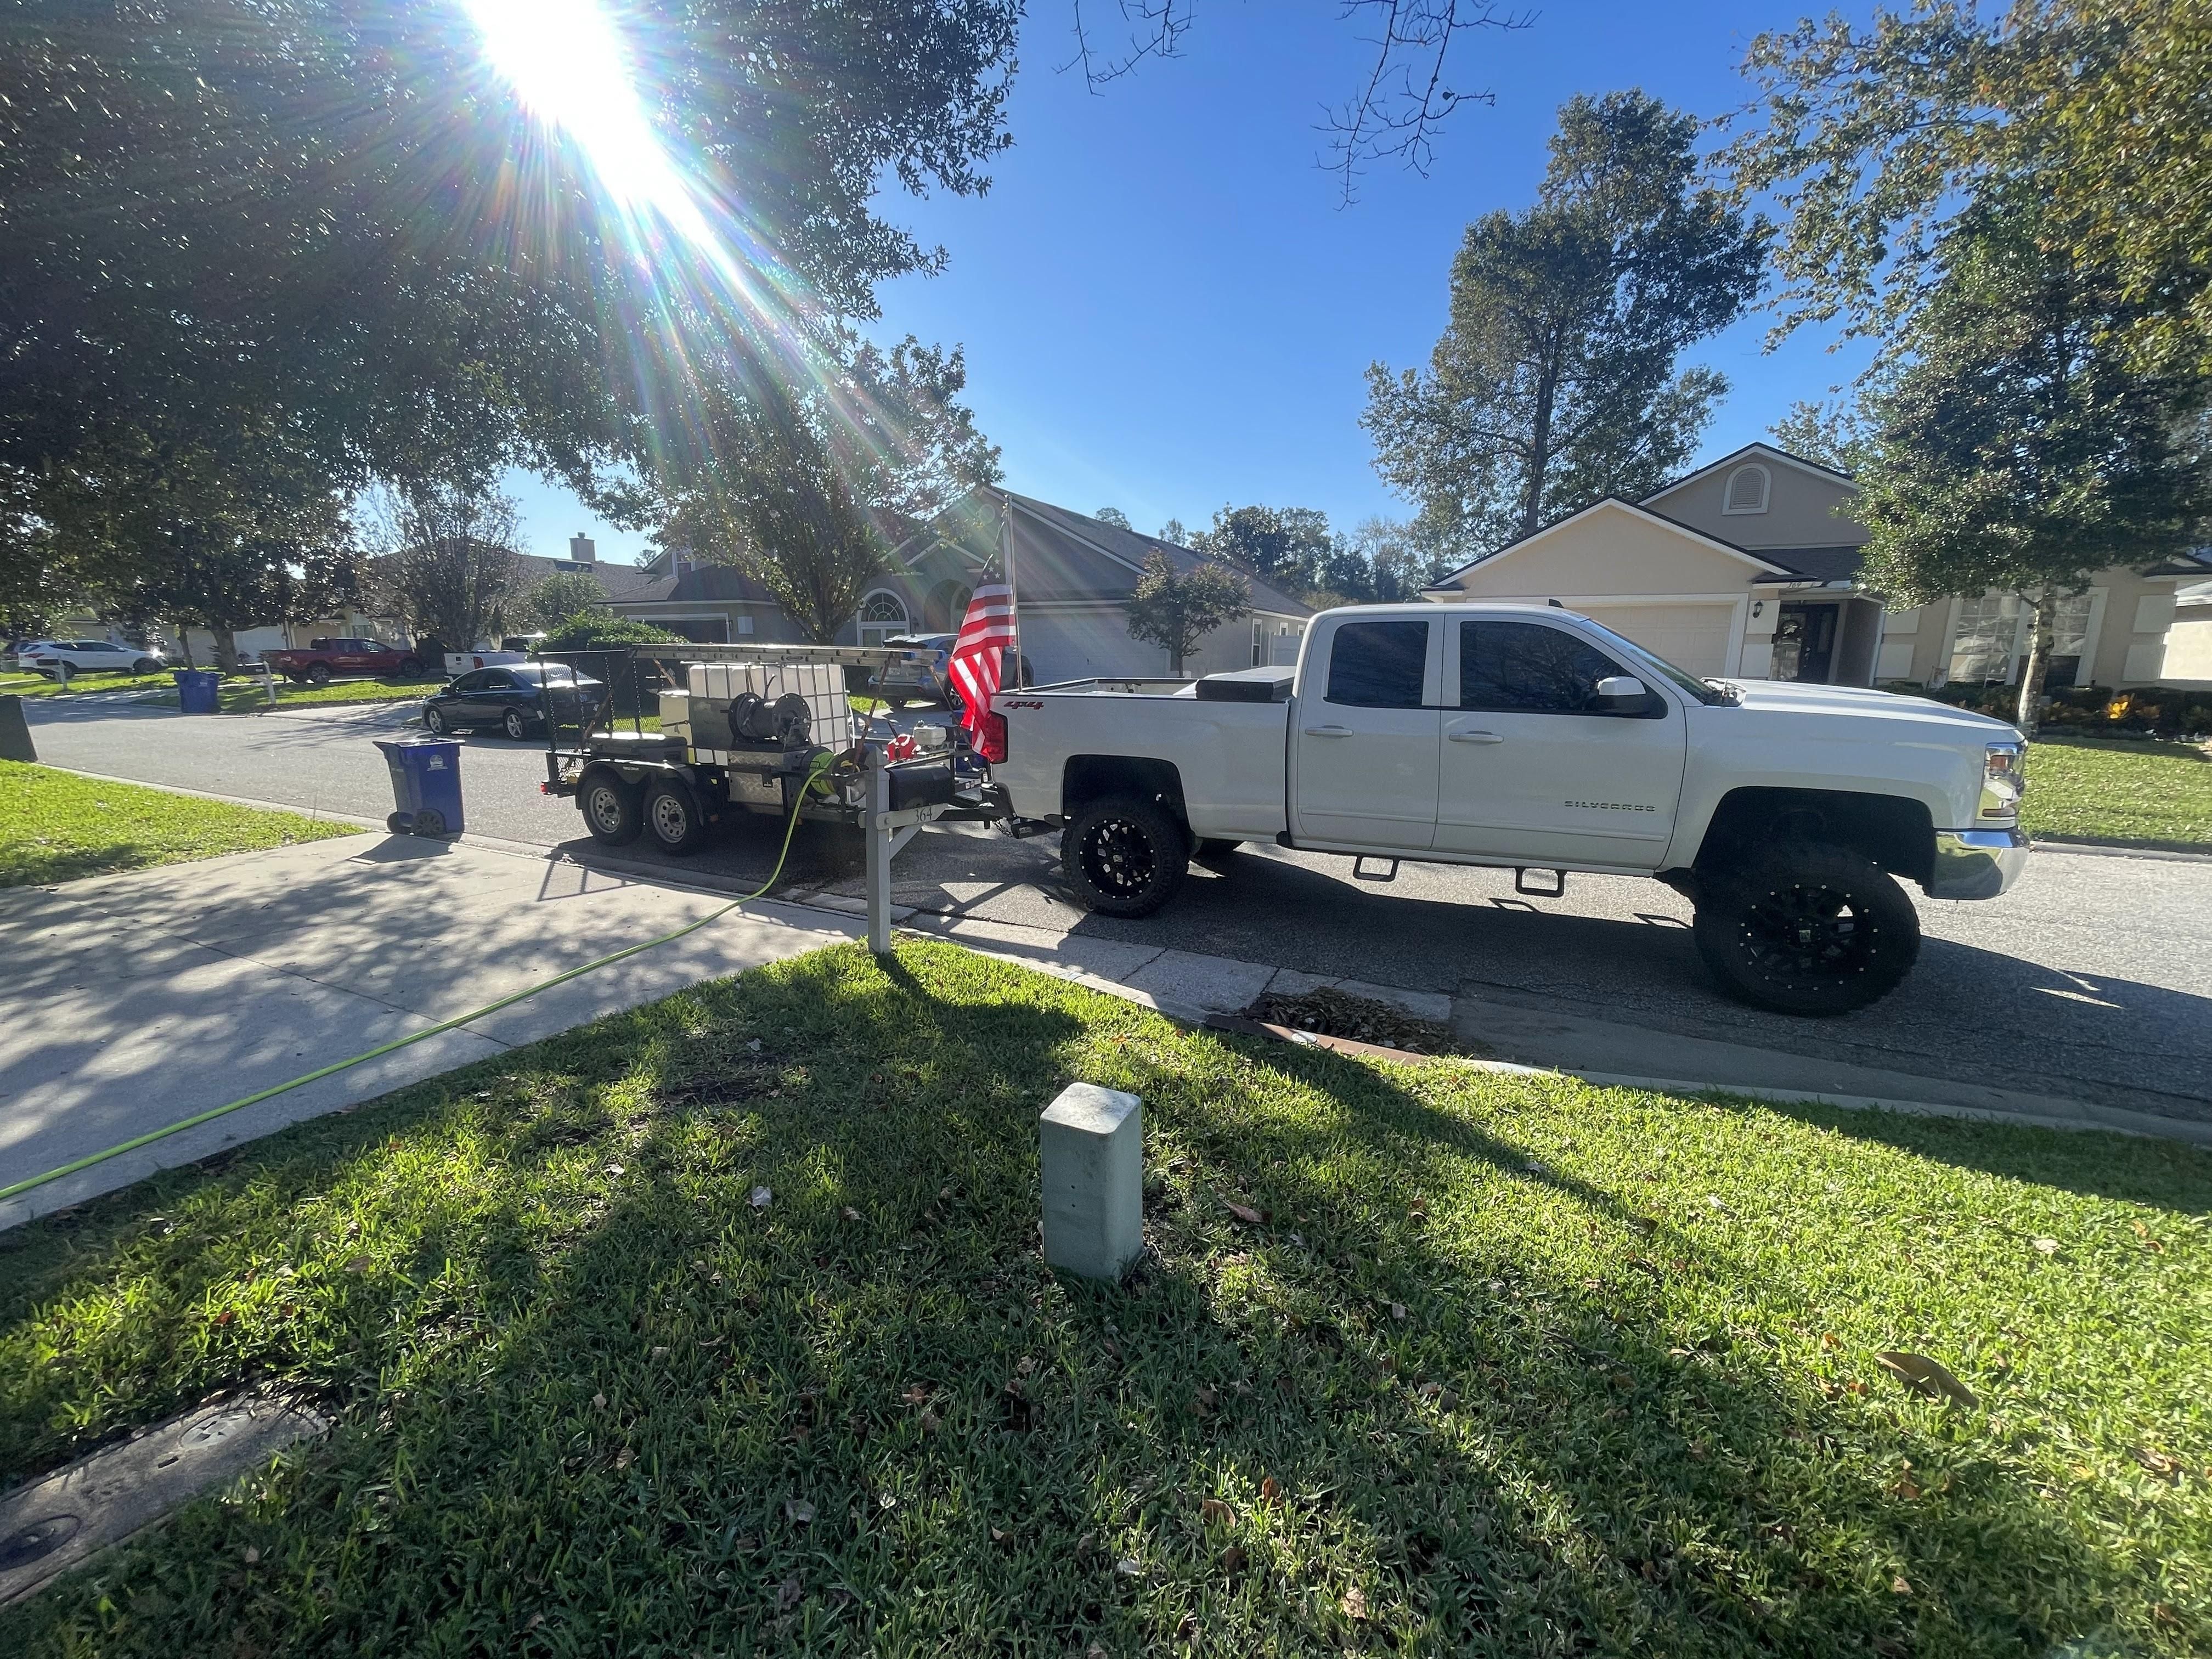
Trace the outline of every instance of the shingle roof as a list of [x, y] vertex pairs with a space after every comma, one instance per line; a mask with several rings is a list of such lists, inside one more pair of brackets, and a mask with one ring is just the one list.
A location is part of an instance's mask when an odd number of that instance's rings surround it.
[[618, 602], [629, 599], [636, 588], [653, 580], [649, 573], [636, 566], [571, 561], [519, 553], [516, 558], [522, 572], [522, 584], [527, 586], [554, 574], [583, 574], [594, 578], [611, 601]]
[[933, 527], [978, 566], [999, 556], [1000, 497], [1013, 505], [1011, 521], [1018, 601], [1118, 601], [1128, 598], [1152, 554], [1161, 554], [1179, 571], [1211, 562], [1233, 570], [1249, 583], [1253, 610], [1303, 619], [1315, 614], [1312, 608], [1269, 584], [1246, 568], [1154, 537], [1149, 537], [1027, 496], [992, 488], [975, 491], [937, 520]]

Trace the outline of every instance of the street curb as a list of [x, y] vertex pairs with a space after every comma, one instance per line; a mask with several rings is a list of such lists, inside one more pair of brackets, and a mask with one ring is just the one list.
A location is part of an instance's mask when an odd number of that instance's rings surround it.
[[2212, 864], [2212, 854], [2160, 848], [2119, 846], [2067, 841], [2033, 839], [2030, 851], [2174, 862]]

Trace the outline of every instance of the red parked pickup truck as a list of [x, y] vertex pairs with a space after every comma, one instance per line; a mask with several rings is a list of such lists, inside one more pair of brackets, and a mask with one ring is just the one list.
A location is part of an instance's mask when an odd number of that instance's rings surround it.
[[415, 678], [423, 673], [422, 661], [410, 651], [377, 640], [353, 637], [323, 637], [311, 640], [306, 647], [269, 650], [261, 654], [272, 671], [295, 683], [325, 684], [337, 675]]

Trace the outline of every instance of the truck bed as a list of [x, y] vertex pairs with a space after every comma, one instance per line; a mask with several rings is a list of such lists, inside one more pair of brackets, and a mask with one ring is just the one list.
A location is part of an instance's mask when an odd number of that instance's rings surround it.
[[[1253, 693], [1200, 695], [1197, 680], [1163, 679], [1087, 679], [1001, 693], [994, 702], [994, 711], [1010, 715], [1008, 757], [992, 766], [992, 779], [1006, 789], [1018, 817], [1046, 820], [1061, 815], [1068, 761], [1078, 757], [1117, 757], [1170, 764], [1181, 779], [1192, 781], [1184, 802], [1193, 835], [1208, 839], [1271, 840], [1285, 829], [1288, 702], [1247, 700]], [[1247, 681], [1248, 676], [1217, 676], [1208, 682]]]

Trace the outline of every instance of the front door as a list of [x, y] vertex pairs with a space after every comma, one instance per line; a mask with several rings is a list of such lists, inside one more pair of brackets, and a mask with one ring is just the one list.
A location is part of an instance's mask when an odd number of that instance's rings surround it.
[[1406, 852], [1427, 850], [1433, 842], [1437, 812], [1437, 754], [1443, 715], [1440, 708], [1442, 619], [1346, 619], [1331, 621], [1307, 660], [1325, 665], [1325, 684], [1300, 690], [1291, 739], [1296, 838], [1303, 842], [1357, 845]]
[[[1455, 623], [1446, 665], [1456, 706], [1445, 710], [1442, 733], [1437, 850], [1475, 854], [1540, 867], [1594, 864], [1644, 869], [1658, 868], [1671, 836], [1686, 763], [1686, 725], [1681, 709], [1644, 677], [1566, 628], [1534, 621], [1464, 620]], [[1598, 681], [1626, 673], [1646, 680], [1647, 696], [1640, 704], [1608, 704], [1595, 696]]]
[[1784, 604], [1779, 608], [1774, 639], [1771, 678], [1817, 684], [1829, 684], [1837, 636], [1838, 609], [1835, 604]]

